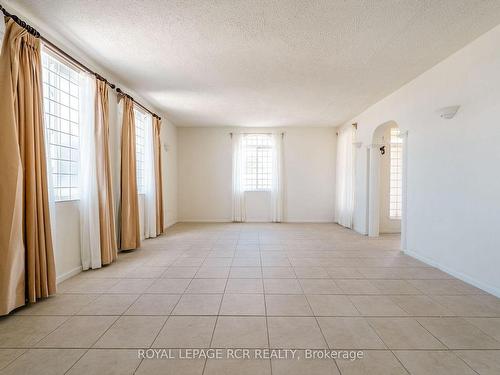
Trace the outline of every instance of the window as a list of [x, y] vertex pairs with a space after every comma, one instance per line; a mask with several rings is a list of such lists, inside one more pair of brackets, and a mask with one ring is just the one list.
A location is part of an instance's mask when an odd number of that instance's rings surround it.
[[272, 173], [272, 138], [270, 134], [245, 134], [243, 137], [244, 163], [244, 185], [246, 191], [266, 191], [271, 189]]
[[49, 158], [51, 178], [55, 201], [61, 201], [79, 199], [80, 194], [79, 187], [80, 156], [79, 123], [79, 70], [46, 52], [42, 52], [42, 69], [44, 118], [47, 138], [47, 153]]
[[134, 107], [135, 122], [136, 142], [136, 167], [137, 189], [138, 194], [145, 194], [145, 128], [146, 114]]
[[3, 37], [5, 32], [5, 24], [4, 22], [0, 22], [0, 55], [1, 53], [1, 46], [3, 41]]
[[397, 128], [390, 128], [390, 183], [389, 216], [393, 219], [401, 219], [402, 192], [402, 140], [400, 137], [400, 130]]

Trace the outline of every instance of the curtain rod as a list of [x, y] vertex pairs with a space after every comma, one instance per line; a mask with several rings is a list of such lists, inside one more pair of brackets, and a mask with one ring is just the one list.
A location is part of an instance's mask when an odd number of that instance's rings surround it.
[[95, 76], [99, 80], [103, 81], [111, 87], [111, 89], [116, 89], [117, 93], [128, 97], [137, 105], [149, 113], [153, 116], [161, 120], [161, 117], [156, 114], [140, 103], [135, 100], [130, 95], [126, 94], [118, 87], [114, 84], [110, 82], [102, 76], [95, 72], [79, 61], [71, 56], [44, 37], [34, 28], [21, 19], [17, 16], [10, 13], [0, 4], [0, 9], [6, 18], [10, 18], [20, 26], [27, 30], [31, 34], [35, 37], [39, 38], [45, 45], [55, 53], [68, 60], [76, 65], [81, 69]]

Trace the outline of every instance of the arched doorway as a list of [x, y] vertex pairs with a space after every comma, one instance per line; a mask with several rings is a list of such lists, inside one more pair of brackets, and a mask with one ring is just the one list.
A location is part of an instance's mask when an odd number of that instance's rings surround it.
[[406, 249], [406, 172], [407, 133], [401, 131], [396, 121], [389, 121], [378, 126], [374, 131], [369, 153], [368, 226], [368, 236], [377, 237], [381, 233], [401, 233], [401, 249]]

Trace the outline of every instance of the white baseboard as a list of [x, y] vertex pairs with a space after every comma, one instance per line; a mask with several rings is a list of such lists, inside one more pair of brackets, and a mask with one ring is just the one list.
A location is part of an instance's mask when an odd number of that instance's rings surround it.
[[81, 272], [82, 272], [82, 268], [83, 267], [79, 266], [67, 272], [56, 277], [56, 284], [58, 284], [76, 275]]
[[[178, 221], [178, 223], [229, 223], [233, 222], [229, 219], [183, 219]], [[334, 222], [330, 220], [287, 220], [282, 222], [283, 224], [289, 223], [298, 224], [302, 223], [307, 224], [312, 224], [316, 223], [321, 224], [329, 223], [334, 224]], [[248, 219], [243, 223], [273, 223], [270, 221], [263, 220], [257, 219]]]
[[164, 229], [165, 230], [174, 225], [179, 222], [177, 220], [173, 220], [171, 221], [170, 221], [166, 223], [165, 222]]
[[431, 266], [435, 267], [446, 273], [447, 273], [454, 277], [472, 285], [493, 295], [500, 298], [500, 289], [494, 286], [481, 282], [470, 276], [461, 272], [452, 269], [446, 266], [444, 266], [433, 260], [410, 250], [404, 250], [404, 253]]
[[180, 223], [228, 223], [233, 222], [229, 219], [182, 219], [177, 221]]

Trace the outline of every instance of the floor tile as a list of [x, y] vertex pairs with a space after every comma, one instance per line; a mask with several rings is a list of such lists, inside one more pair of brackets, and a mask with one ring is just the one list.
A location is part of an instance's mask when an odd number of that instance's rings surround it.
[[271, 348], [274, 348], [321, 349], [327, 348], [327, 345], [320, 330], [315, 318], [307, 317], [269, 317], [268, 320], [269, 338]]
[[471, 368], [481, 375], [496, 375], [500, 374], [500, 351], [496, 350], [460, 350], [455, 352], [455, 354], [468, 364]]
[[0, 318], [0, 347], [30, 347], [34, 345], [58, 327], [70, 317], [67, 316], [10, 316], [6, 317]]
[[229, 278], [262, 278], [262, 272], [261, 267], [236, 267], [232, 266], [230, 270]]
[[262, 269], [263, 277], [266, 278], [290, 278], [294, 279], [297, 277], [292, 267], [263, 267]]
[[193, 279], [187, 288], [185, 292], [186, 293], [202, 294], [205, 293], [224, 293], [225, 288], [227, 279], [217, 279], [213, 278], [205, 279], [198, 278], [200, 279]]
[[213, 257], [209, 258], [206, 258], [203, 263], [202, 265], [204, 266], [211, 267], [230, 267], [233, 262], [233, 258], [231, 257]]
[[500, 318], [466, 318], [467, 321], [480, 329], [484, 332], [498, 341], [500, 341]]
[[230, 267], [221, 267], [204, 266], [200, 267], [195, 276], [195, 278], [227, 278], [229, 275]]
[[163, 348], [209, 348], [215, 325], [216, 320], [216, 316], [171, 316], [161, 330], [153, 344], [152, 347]]
[[265, 317], [238, 317], [220, 316], [217, 321], [211, 345], [214, 348], [268, 348], [268, 337]]
[[334, 360], [328, 359], [306, 359], [304, 351], [300, 351], [298, 350], [295, 358], [289, 359], [281, 359], [271, 360], [272, 372], [275, 375], [305, 375], [303, 374], [312, 375], [340, 375]]
[[0, 349], [0, 370], [4, 368], [24, 353], [25, 353], [26, 349]]
[[456, 375], [476, 375], [476, 373], [451, 351], [395, 351], [394, 353], [399, 359], [405, 367], [411, 374], [420, 375], [447, 375], [451, 374]]
[[315, 316], [355, 316], [359, 315], [357, 310], [351, 301], [347, 296], [343, 295], [306, 295]]
[[494, 339], [472, 324], [461, 318], [417, 318], [418, 322], [432, 334], [449, 348], [452, 349], [500, 349], [500, 342]]
[[199, 267], [185, 267], [171, 266], [163, 273], [161, 277], [164, 278], [186, 278], [190, 279], [194, 277], [198, 271]]
[[82, 349], [33, 349], [29, 350], [12, 362], [6, 368], [1, 371], [2, 375], [32, 374], [43, 375], [50, 375], [65, 374], [71, 367], [86, 351]]
[[303, 292], [297, 279], [264, 279], [264, 290], [266, 294], [302, 294]]
[[363, 358], [354, 360], [345, 359], [336, 361], [342, 374], [343, 375], [408, 375], [408, 373], [391, 351], [370, 350], [370, 351], [363, 351]]
[[346, 294], [380, 294], [380, 292], [369, 280], [349, 279], [338, 279], [334, 281], [338, 287]]
[[140, 362], [137, 350], [109, 349], [91, 349], [75, 364], [67, 374], [70, 375], [86, 375], [90, 374], [109, 375], [133, 375]]
[[354, 295], [349, 297], [352, 302], [361, 315], [366, 316], [405, 316], [408, 314], [396, 304], [387, 296], [358, 296]]
[[174, 315], [216, 315], [218, 314], [222, 298], [222, 294], [184, 294], [181, 298], [177, 305], [174, 309], [172, 313]]
[[144, 348], [150, 346], [161, 329], [167, 318], [158, 316], [121, 316], [107, 331], [97, 342], [94, 346], [96, 348]]
[[117, 316], [74, 316], [67, 320], [60, 326], [42, 340], [36, 344], [37, 347], [50, 348], [90, 348], [118, 318]]
[[125, 278], [158, 278], [166, 271], [167, 267], [151, 266], [141, 266], [131, 270], [124, 275]]
[[181, 295], [171, 294], [143, 294], [128, 308], [124, 315], [169, 315], [179, 300]]
[[431, 298], [454, 313], [459, 316], [478, 317], [500, 317], [500, 312], [490, 305], [489, 305], [485, 299], [481, 298], [476, 298], [480, 296], [470, 295], [438, 295]]
[[296, 274], [298, 278], [312, 278], [316, 279], [321, 278], [329, 278], [329, 276], [325, 268], [321, 267], [294, 267], [295, 274]]
[[364, 318], [319, 317], [318, 322], [328, 344], [331, 349], [385, 349], [386, 347], [383, 342], [367, 322]]
[[413, 316], [451, 316], [455, 315], [455, 314], [429, 297], [422, 295], [398, 295], [396, 296], [390, 296], [390, 299], [405, 311], [408, 315]]
[[98, 294], [58, 294], [58, 295], [47, 298], [25, 306], [15, 312], [15, 315], [72, 315], [91, 303], [98, 297]]
[[154, 281], [153, 279], [122, 279], [109, 290], [109, 293], [117, 293], [134, 294], [143, 293], [147, 288], [151, 286]]
[[374, 329], [378, 335], [390, 349], [445, 349], [445, 346], [441, 343], [418, 323], [415, 319], [409, 318], [368, 318], [368, 322]]
[[104, 293], [109, 292], [111, 288], [117, 284], [121, 280], [119, 279], [107, 278], [99, 279], [83, 278], [76, 276], [75, 277], [67, 280], [58, 285], [58, 293], [84, 293], [88, 294], [97, 293]]
[[430, 295], [459, 295], [476, 294], [480, 294], [485, 293], [480, 290], [472, 286], [461, 281], [456, 279], [450, 280], [408, 280], [412, 285], [420, 290], [424, 293]]
[[305, 294], [338, 294], [342, 293], [333, 280], [327, 279], [299, 279], [300, 284]]
[[272, 295], [266, 295], [266, 307], [268, 316], [311, 316], [312, 314], [308, 301], [304, 295], [284, 295], [275, 294], [277, 295], [270, 294]]
[[202, 375], [205, 363], [205, 359], [192, 359], [188, 360], [184, 359], [145, 359], [144, 358], [134, 375]]
[[173, 265], [176, 266], [201, 266], [204, 260], [204, 258], [184, 257], [182, 257], [174, 262]]
[[266, 308], [263, 294], [250, 294], [225, 294], [223, 298], [221, 307], [220, 311], [220, 315], [265, 315], [266, 312]]
[[328, 275], [333, 279], [339, 279], [362, 278], [363, 276], [356, 268], [344, 267], [329, 267], [327, 268], [326, 268]]
[[252, 360], [222, 359], [224, 360], [214, 359], [208, 359], [206, 365], [204, 375], [237, 375], [270, 375], [271, 371], [270, 360]]
[[228, 279], [226, 286], [225, 293], [257, 293], [261, 294], [264, 292], [262, 279], [238, 279]]
[[186, 289], [190, 283], [191, 279], [180, 278], [182, 279], [159, 279], [155, 280], [153, 284], [147, 289], [147, 293], [175, 294], [182, 294]]
[[400, 295], [404, 295], [408, 294], [410, 295], [419, 294], [423, 293], [418, 289], [405, 280], [371, 280], [371, 283], [383, 294]]
[[256, 257], [245, 258], [241, 257], [237, 257], [233, 259], [231, 265], [234, 267], [260, 267], [261, 263], [260, 258]]

